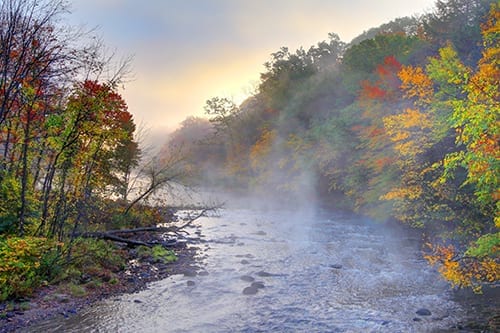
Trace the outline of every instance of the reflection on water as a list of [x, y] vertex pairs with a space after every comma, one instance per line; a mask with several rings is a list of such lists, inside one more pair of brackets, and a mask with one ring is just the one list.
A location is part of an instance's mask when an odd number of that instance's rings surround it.
[[[31, 332], [47, 331], [76, 332], [427, 332], [450, 327], [464, 315], [464, 309], [451, 298], [449, 288], [421, 258], [418, 243], [414, 239], [380, 227], [367, 221], [328, 214], [301, 214], [279, 211], [257, 212], [253, 210], [225, 210], [219, 218], [202, 218], [197, 222], [201, 227], [203, 238], [208, 245], [200, 255], [201, 266], [205, 272], [194, 277], [176, 276], [151, 284], [148, 290], [99, 303], [67, 319], [57, 318], [30, 329]], [[415, 313], [420, 309], [428, 309], [432, 315], [422, 316]]]

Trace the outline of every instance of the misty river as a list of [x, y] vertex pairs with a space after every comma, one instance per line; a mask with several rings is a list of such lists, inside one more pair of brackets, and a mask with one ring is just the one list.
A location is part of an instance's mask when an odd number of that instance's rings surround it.
[[426, 262], [422, 257], [419, 239], [404, 232], [402, 228], [386, 228], [367, 219], [317, 210], [294, 211], [274, 209], [262, 210], [239, 208], [229, 208], [221, 211], [221, 216], [200, 218], [189, 231], [201, 239], [198, 257], [200, 270], [196, 276], [175, 275], [151, 284], [148, 289], [138, 293], [116, 297], [93, 305], [68, 318], [58, 317], [28, 329], [27, 332], [442, 332], [447, 331], [467, 315], [467, 306], [458, 302], [451, 289]]

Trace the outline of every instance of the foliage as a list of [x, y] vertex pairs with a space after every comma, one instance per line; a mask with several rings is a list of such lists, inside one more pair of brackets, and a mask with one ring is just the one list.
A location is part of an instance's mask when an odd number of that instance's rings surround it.
[[[470, 287], [477, 293], [482, 293], [482, 284], [486, 282], [493, 283], [500, 279], [500, 264], [497, 257], [493, 258], [489, 256], [479, 258], [475, 257], [468, 257], [458, 258], [456, 248], [451, 245], [446, 246], [440, 245], [434, 245], [428, 244], [431, 248], [431, 252], [425, 256], [431, 265], [439, 264], [438, 269], [441, 274], [454, 286], [461, 287]], [[497, 240], [496, 250], [498, 253], [498, 238]]]
[[428, 257], [430, 263], [440, 263], [440, 272], [455, 285], [473, 287], [476, 291], [482, 283], [497, 282], [499, 206], [498, 178], [499, 162], [498, 56], [498, 4], [489, 0], [449, 0], [437, 2], [435, 11], [418, 18], [403, 18], [370, 30], [346, 46], [333, 33], [329, 42], [321, 42], [309, 49], [300, 48], [294, 52], [285, 47], [272, 54], [261, 75], [258, 90], [239, 107], [219, 98], [213, 99], [207, 106], [215, 131], [211, 149], [219, 153], [219, 163], [213, 162], [220, 175], [237, 176], [238, 182], [227, 184], [259, 187], [265, 191], [299, 192], [308, 193], [310, 184], [324, 195], [324, 200], [349, 203], [341, 205], [380, 219], [395, 219], [420, 229], [430, 237], [432, 250]]
[[156, 245], [152, 247], [140, 246], [137, 249], [139, 256], [144, 259], [151, 257], [155, 262], [160, 262], [165, 264], [177, 261], [177, 257], [174, 251], [166, 248], [160, 245]]
[[30, 295], [33, 290], [41, 285], [48, 278], [47, 273], [49, 258], [53, 253], [58, 251], [59, 244], [45, 238], [31, 237], [26, 237], [22, 238], [16, 237], [0, 238], [0, 302], [12, 297], [20, 297]]
[[109, 270], [113, 272], [119, 271], [125, 267], [125, 258], [121, 250], [119, 249], [112, 243], [102, 240], [87, 238], [77, 238], [72, 245], [72, 251], [71, 266], [78, 267], [82, 270], [82, 274], [86, 270]]
[[[421, 229], [430, 237], [429, 263], [438, 264], [440, 272], [454, 284], [479, 290], [480, 284], [498, 281], [499, 173], [500, 148], [499, 99], [499, 4], [492, 0], [438, 0], [434, 11], [421, 17], [399, 19], [368, 31], [346, 45], [335, 33], [310, 48], [293, 51], [283, 47], [272, 53], [254, 93], [239, 106], [226, 97], [209, 98], [204, 109], [209, 119], [189, 118], [171, 136], [160, 155], [140, 165], [141, 150], [135, 136], [135, 122], [117, 88], [120, 73], [103, 80], [109, 64], [99, 45], [75, 47], [82, 36], [68, 32], [60, 26], [60, 18], [66, 11], [63, 1], [5, 0], [0, 6], [0, 49], [3, 56], [0, 65], [0, 230], [2, 255], [6, 258], [0, 262], [3, 299], [27, 293], [46, 279], [70, 281], [79, 294], [79, 278], [87, 272], [101, 277], [95, 284], [113, 280], [113, 273], [124, 265], [120, 250], [102, 241], [74, 238], [80, 231], [143, 225], [162, 220], [163, 213], [146, 202], [160, 188], [188, 180], [248, 189], [260, 189], [260, 193], [301, 194], [301, 200], [311, 200], [319, 190], [326, 200], [381, 219], [395, 219]], [[160, 247], [138, 249], [156, 260], [175, 260], [171, 253]], [[139, 193], [131, 201], [128, 196], [132, 189]], [[9, 273], [15, 284], [4, 284]], [[65, 246], [54, 242], [64, 240]]]

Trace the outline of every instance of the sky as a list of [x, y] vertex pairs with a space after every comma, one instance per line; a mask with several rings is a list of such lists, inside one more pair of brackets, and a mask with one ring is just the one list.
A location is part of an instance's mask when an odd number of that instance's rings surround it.
[[146, 129], [154, 140], [159, 140], [177, 127], [187, 116], [203, 116], [205, 101], [213, 97], [229, 97], [239, 104], [255, 90], [264, 63], [270, 59], [270, 55], [284, 45], [293, 51], [302, 46], [306, 49], [328, 38], [328, 33], [337, 33], [344, 42], [348, 42], [365, 31], [399, 17], [425, 13], [431, 11], [436, 0], [202, 0], [72, 0], [69, 17], [71, 23], [97, 29], [97, 34], [102, 37], [106, 46], [117, 51], [118, 58], [133, 56], [132, 68], [133, 77], [121, 92], [137, 124]]

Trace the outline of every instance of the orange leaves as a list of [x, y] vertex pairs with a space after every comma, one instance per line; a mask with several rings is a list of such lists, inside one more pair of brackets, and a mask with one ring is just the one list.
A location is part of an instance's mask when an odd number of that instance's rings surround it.
[[266, 157], [270, 154], [272, 149], [272, 145], [276, 137], [276, 130], [264, 130], [259, 139], [254, 145], [251, 149], [250, 154], [250, 160], [251, 166], [253, 170], [257, 170], [262, 167], [262, 163], [266, 164], [267, 158]]
[[481, 283], [488, 282], [492, 282], [500, 280], [500, 265], [497, 258], [485, 257], [480, 258], [470, 257], [460, 257], [457, 253], [456, 248], [452, 245], [445, 246], [443, 245], [435, 245], [428, 243], [427, 245], [432, 251], [424, 256], [431, 265], [439, 265], [438, 270], [446, 280], [448, 280], [453, 286], [464, 287], [471, 287], [476, 293], [481, 293]]
[[398, 188], [395, 188], [390, 191], [381, 197], [382, 200], [414, 200], [420, 198], [422, 194], [422, 187], [418, 185], [413, 185], [415, 186], [410, 186]]
[[430, 103], [433, 93], [433, 85], [432, 81], [424, 71], [421, 67], [403, 66], [398, 75], [402, 82], [401, 89], [405, 91], [405, 97], [410, 99], [412, 98], [416, 98], [418, 104], [423, 103]]
[[481, 29], [483, 37], [484, 44], [487, 48], [491, 46], [497, 42], [499, 37], [500, 31], [500, 4], [496, 3], [497, 4], [493, 3], [491, 7], [489, 15], [487, 21], [481, 25]]

